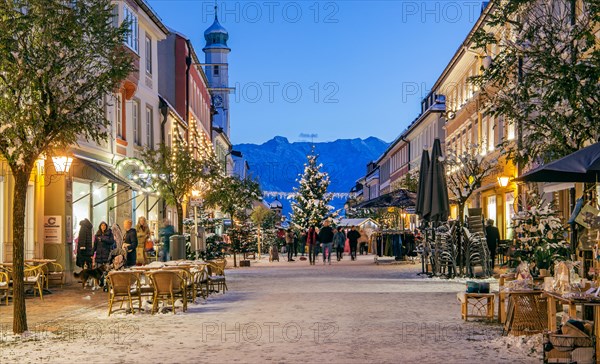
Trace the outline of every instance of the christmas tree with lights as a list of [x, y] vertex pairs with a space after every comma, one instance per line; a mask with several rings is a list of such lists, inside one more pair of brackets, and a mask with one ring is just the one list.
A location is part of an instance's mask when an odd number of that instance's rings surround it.
[[329, 204], [333, 197], [327, 191], [330, 181], [328, 173], [321, 171], [323, 165], [318, 163], [318, 157], [313, 146], [312, 150], [307, 156], [307, 161], [304, 165], [304, 173], [297, 179], [299, 186], [294, 188], [295, 194], [292, 204], [292, 223], [297, 227], [301, 229], [306, 229], [312, 225], [319, 226], [324, 219], [338, 215]]

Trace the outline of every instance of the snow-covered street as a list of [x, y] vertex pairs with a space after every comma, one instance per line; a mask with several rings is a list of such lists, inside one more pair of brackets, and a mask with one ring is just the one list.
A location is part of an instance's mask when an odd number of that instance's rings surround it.
[[[531, 340], [524, 345], [519, 338], [502, 338], [499, 324], [462, 321], [455, 293], [465, 288], [462, 283], [417, 277], [421, 265], [374, 265], [372, 256], [359, 256], [359, 261], [352, 262], [349, 258], [324, 266], [320, 260], [316, 266], [309, 266], [307, 261], [268, 263], [265, 259], [249, 268], [228, 269], [226, 273], [229, 289], [226, 294], [213, 295], [205, 302], [190, 306], [186, 313], [144, 314], [107, 316], [105, 293], [96, 292], [90, 305], [90, 291], [74, 290], [69, 299], [64, 298], [66, 307], [56, 314], [61, 317], [50, 322], [54, 314], [30, 315], [30, 329], [35, 331], [26, 340], [16, 340], [10, 333], [11, 306], [2, 306], [1, 362], [44, 362], [55, 363], [78, 362], [101, 363], [184, 363], [195, 362], [216, 363], [229, 362], [262, 363], [267, 362], [290, 363], [389, 363], [408, 362], [433, 363], [538, 362], [541, 356], [531, 352]], [[32, 313], [41, 304], [38, 299], [26, 301]], [[78, 300], [90, 306], [84, 310], [78, 310]], [[48, 302], [58, 299], [58, 294], [46, 298]]]

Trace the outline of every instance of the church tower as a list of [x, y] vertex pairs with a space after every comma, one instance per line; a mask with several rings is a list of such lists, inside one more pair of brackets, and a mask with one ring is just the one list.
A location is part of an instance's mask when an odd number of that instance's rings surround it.
[[226, 135], [230, 137], [229, 108], [228, 64], [228, 54], [231, 51], [227, 44], [229, 36], [227, 30], [219, 23], [217, 15], [217, 6], [215, 6], [215, 18], [213, 23], [204, 33], [206, 44], [202, 51], [205, 53], [205, 71], [208, 81], [213, 104], [218, 114], [214, 115], [213, 122], [213, 127], [221, 127]]

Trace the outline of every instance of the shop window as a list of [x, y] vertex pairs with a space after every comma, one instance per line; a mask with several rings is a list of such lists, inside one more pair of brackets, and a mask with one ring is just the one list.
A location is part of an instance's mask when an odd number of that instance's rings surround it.
[[74, 225], [73, 232], [73, 239], [77, 239], [80, 225], [79, 224], [83, 219], [87, 218], [92, 221], [90, 214], [90, 205], [91, 201], [90, 190], [90, 182], [73, 181], [72, 188], [73, 204], [72, 202], [73, 224]]
[[94, 232], [99, 228], [101, 222], [109, 223], [108, 214], [108, 201], [104, 201], [108, 196], [108, 185], [103, 183], [93, 183], [92, 186], [91, 200], [92, 208], [92, 215], [93, 217], [92, 222], [94, 226]]
[[514, 192], [505, 193], [505, 218], [504, 235], [506, 239], [512, 239], [513, 235], [513, 230], [511, 229], [512, 223], [512, 218], [515, 212], [514, 207], [515, 198], [514, 197]]
[[494, 194], [493, 196], [489, 196], [487, 199], [487, 219], [491, 219], [495, 221], [495, 226], [498, 226], [497, 222], [497, 218], [496, 209], [497, 208], [496, 197]]

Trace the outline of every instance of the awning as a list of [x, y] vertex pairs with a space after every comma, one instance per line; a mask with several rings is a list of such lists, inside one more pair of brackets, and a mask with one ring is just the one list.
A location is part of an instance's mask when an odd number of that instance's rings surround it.
[[411, 206], [415, 206], [416, 202], [416, 194], [404, 189], [400, 189], [384, 195], [383, 195], [371, 200], [366, 201], [356, 206], [357, 209], [372, 208], [382, 208], [391, 207], [406, 208]]
[[99, 163], [86, 159], [77, 156], [77, 160], [87, 167], [95, 171], [106, 178], [111, 182], [119, 184], [125, 186], [129, 187], [133, 187], [131, 183], [118, 175], [109, 167], [103, 165]]
[[378, 226], [378, 224], [373, 220], [369, 218], [355, 218], [351, 219], [340, 219], [338, 226], [344, 226], [342, 227], [353, 226], [361, 226], [367, 223], [370, 223], [376, 226]]
[[567, 156], [532, 170], [518, 177], [516, 181], [535, 182], [578, 182], [597, 183], [600, 179], [600, 142], [579, 150]]
[[570, 189], [575, 187], [575, 183], [554, 183], [543, 186], [543, 189], [544, 193], [550, 193], [563, 190]]

